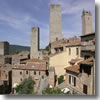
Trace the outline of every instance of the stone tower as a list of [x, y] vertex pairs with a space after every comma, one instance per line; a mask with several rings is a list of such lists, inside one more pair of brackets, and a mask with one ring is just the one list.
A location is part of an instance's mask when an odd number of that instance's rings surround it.
[[51, 43], [57, 40], [63, 39], [62, 38], [62, 24], [61, 11], [61, 6], [58, 4], [52, 4], [50, 7], [50, 31], [49, 35], [50, 33], [49, 39], [49, 43]]
[[4, 56], [5, 55], [9, 55], [9, 43], [7, 41], [4, 41], [0, 42], [0, 55]]
[[31, 42], [30, 55], [31, 58], [38, 58], [39, 56], [39, 27], [33, 27], [31, 30]]
[[87, 11], [83, 10], [82, 15], [82, 33], [83, 35], [88, 34], [93, 32], [92, 18], [92, 15], [90, 11]]

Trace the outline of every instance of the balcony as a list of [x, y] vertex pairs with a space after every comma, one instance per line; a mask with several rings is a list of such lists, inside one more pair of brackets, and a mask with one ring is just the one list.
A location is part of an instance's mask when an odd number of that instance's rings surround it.
[[95, 51], [95, 46], [93, 42], [91, 41], [87, 41], [89, 42], [84, 42], [80, 43], [82, 44], [81, 50], [86, 51]]
[[81, 50], [88, 51], [95, 51], [95, 45], [85, 45], [87, 46], [83, 46], [82, 45]]

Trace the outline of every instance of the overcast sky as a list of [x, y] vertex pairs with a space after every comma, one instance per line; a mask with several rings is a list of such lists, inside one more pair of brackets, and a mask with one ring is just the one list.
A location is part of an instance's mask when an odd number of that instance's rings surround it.
[[40, 27], [40, 44], [41, 48], [44, 48], [47, 44], [48, 46], [49, 38], [49, 10], [50, 4], [56, 3], [57, 4], [61, 4], [62, 10], [62, 29], [63, 37], [66, 38], [74, 36], [80, 36], [81, 34], [82, 29], [81, 22], [81, 17], [82, 11], [83, 9], [91, 11], [93, 16], [93, 31], [95, 31], [95, 0], [0, 0], [0, 41], [9, 41], [10, 44], [15, 44], [19, 45], [30, 46], [30, 31], [31, 27], [37, 26]]

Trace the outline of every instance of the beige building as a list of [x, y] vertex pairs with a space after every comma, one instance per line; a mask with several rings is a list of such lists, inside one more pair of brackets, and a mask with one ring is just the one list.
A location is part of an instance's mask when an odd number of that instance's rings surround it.
[[70, 66], [70, 61], [73, 59], [80, 59], [80, 55], [81, 45], [80, 39], [76, 37], [72, 37], [74, 38], [67, 39], [66, 45], [64, 46], [65, 45], [61, 46], [60, 44], [60, 47], [56, 45], [57, 46], [53, 48], [55, 51], [55, 53], [51, 54], [50, 58], [49, 59], [49, 65], [50, 67], [54, 67], [55, 68], [55, 72], [58, 77], [61, 75], [64, 75], [65, 72], [64, 69], [66, 66]]

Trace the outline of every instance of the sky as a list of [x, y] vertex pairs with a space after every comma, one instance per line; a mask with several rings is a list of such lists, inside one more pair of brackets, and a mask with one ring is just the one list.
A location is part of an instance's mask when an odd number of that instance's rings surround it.
[[21, 45], [26, 46], [30, 46], [30, 31], [32, 27], [38, 26], [40, 29], [40, 48], [45, 48], [49, 43], [49, 12], [50, 4], [60, 4], [62, 8], [62, 30], [63, 38], [67, 38], [75, 36], [80, 36], [82, 33], [82, 29], [81, 20], [82, 10], [84, 9], [92, 12], [93, 20], [93, 30], [95, 33], [95, 0], [0, 0], [0, 41], [7, 41], [11, 44]]

